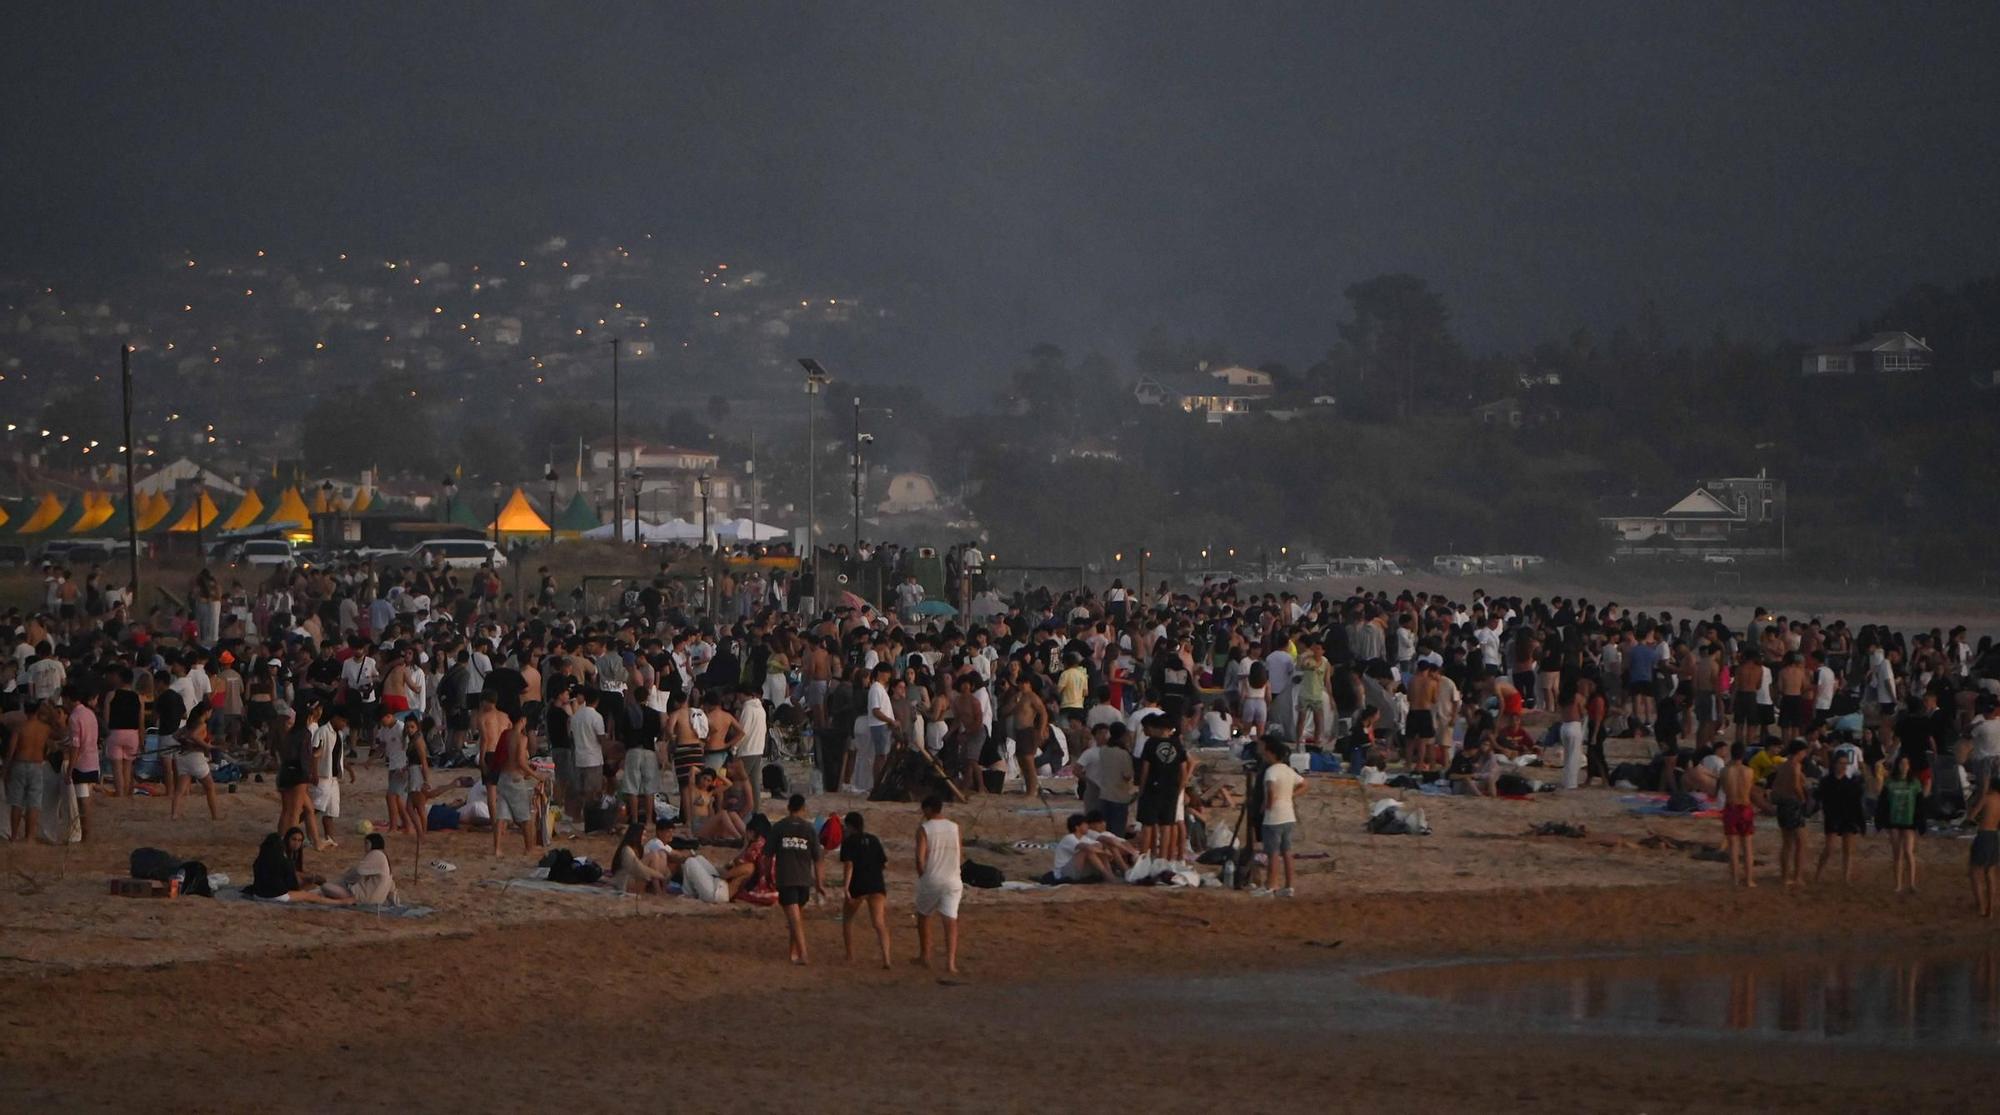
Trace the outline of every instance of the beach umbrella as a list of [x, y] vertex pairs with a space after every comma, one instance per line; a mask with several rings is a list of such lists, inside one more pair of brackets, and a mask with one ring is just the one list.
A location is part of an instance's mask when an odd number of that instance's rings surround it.
[[957, 615], [957, 609], [945, 601], [933, 599], [927, 599], [918, 603], [912, 610], [916, 615], [928, 617], [953, 617]]

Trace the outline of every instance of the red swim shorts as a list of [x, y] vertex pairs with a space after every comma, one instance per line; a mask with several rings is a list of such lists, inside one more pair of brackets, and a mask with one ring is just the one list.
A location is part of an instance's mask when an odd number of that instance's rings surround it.
[[1752, 806], [1745, 804], [1729, 804], [1723, 808], [1721, 817], [1724, 836], [1753, 836], [1755, 829], [1755, 812]]

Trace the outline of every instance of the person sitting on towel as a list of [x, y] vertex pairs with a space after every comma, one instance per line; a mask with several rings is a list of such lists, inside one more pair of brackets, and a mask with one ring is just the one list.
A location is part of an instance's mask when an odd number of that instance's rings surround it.
[[370, 833], [366, 838], [367, 851], [356, 865], [348, 870], [338, 883], [328, 882], [319, 887], [320, 893], [330, 899], [372, 906], [399, 905], [390, 863], [386, 854], [386, 841], [381, 833]]
[[1084, 882], [1100, 880], [1115, 881], [1123, 878], [1113, 861], [1099, 848], [1092, 836], [1085, 813], [1074, 813], [1067, 818], [1067, 834], [1055, 845], [1053, 875], [1058, 882]]
[[244, 889], [248, 896], [274, 901], [332, 905], [352, 904], [353, 898], [338, 899], [322, 893], [319, 877], [303, 875], [302, 868], [305, 834], [301, 828], [293, 827], [283, 835], [273, 832], [264, 838], [252, 870], [252, 883]]

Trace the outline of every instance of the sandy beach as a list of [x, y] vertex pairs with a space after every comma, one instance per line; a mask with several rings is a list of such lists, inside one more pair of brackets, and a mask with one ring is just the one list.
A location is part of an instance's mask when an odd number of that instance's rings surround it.
[[[1030, 1110], [1082, 1100], [1192, 1111], [1223, 1109], [1254, 1082], [1258, 1110], [1600, 1110], [1961, 1109], [2000, 1078], [1990, 1059], [1939, 1051], [1845, 1049], [1675, 1037], [1645, 1042], [1579, 1035], [1407, 1032], [1375, 1014], [1264, 1023], [1255, 1004], [1220, 1012], [1176, 991], [1181, 982], [1249, 972], [1304, 973], [1451, 958], [1876, 943], [1896, 947], [1995, 940], [1967, 911], [1960, 840], [1925, 840], [1922, 896], [1891, 898], [1886, 848], [1867, 846], [1855, 887], [1729, 889], [1722, 865], [1640, 843], [1651, 835], [1711, 844], [1714, 821], [1630, 816], [1613, 790], [1539, 795], [1526, 801], [1423, 797], [1433, 836], [1366, 836], [1363, 799], [1391, 791], [1315, 775], [1302, 818], [1308, 852], [1297, 900], [1258, 899], [1245, 892], [1095, 886], [968, 896], [961, 980], [911, 966], [915, 935], [907, 928], [913, 805], [861, 805], [890, 850], [895, 970], [841, 962], [837, 905], [809, 910], [812, 967], [786, 965], [777, 910], [505, 888], [533, 867], [510, 838], [496, 861], [486, 834], [442, 834], [390, 843], [403, 898], [437, 911], [418, 919], [225, 901], [121, 899], [105, 894], [131, 846], [153, 843], [244, 880], [253, 846], [277, 812], [274, 790], [251, 782], [223, 798], [223, 820], [167, 819], [164, 800], [100, 801], [93, 843], [74, 849], [5, 847], [7, 894], [1, 902], [0, 1078], [34, 1110], [127, 1109], [132, 1077], [159, 1110], [521, 1109], [553, 1103], [672, 1100], [686, 1110], [739, 1108], [746, 1093], [851, 1109]], [[1047, 851], [1013, 844], [1051, 840], [1068, 806], [1009, 795], [954, 809], [974, 857], [1023, 879], [1047, 869]], [[383, 817], [378, 769], [348, 789], [349, 816]], [[1528, 828], [1555, 819], [1587, 827], [1585, 838], [1531, 837]], [[361, 842], [351, 836], [308, 866], [337, 873]], [[115, 1055], [115, 1075], [67, 1058], [78, 1047]], [[613, 841], [595, 835], [560, 843], [603, 859]], [[812, 800], [816, 814], [859, 804], [836, 794]]]

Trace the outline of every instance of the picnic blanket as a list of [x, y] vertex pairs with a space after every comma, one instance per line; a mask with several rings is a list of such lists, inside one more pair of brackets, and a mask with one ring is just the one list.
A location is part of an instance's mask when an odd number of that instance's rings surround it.
[[632, 897], [625, 892], [607, 882], [592, 884], [568, 884], [553, 882], [546, 879], [524, 878], [509, 880], [485, 880], [482, 885], [501, 888], [505, 890], [525, 890], [558, 894], [619, 898]]
[[216, 889], [216, 901], [243, 903], [265, 908], [282, 908], [306, 910], [359, 912], [380, 917], [404, 919], [428, 917], [436, 913], [433, 907], [412, 905], [378, 906], [356, 904], [346, 905], [327, 905], [260, 898], [248, 895], [239, 887], [224, 887]]
[[1693, 811], [1676, 811], [1666, 808], [1670, 795], [1663, 793], [1644, 793], [1621, 796], [1619, 800], [1628, 814], [1636, 816], [1687, 817], [1714, 819], [1721, 817], [1721, 809], [1714, 799], [1708, 795], [1700, 794], [1693, 795], [1699, 807]]

